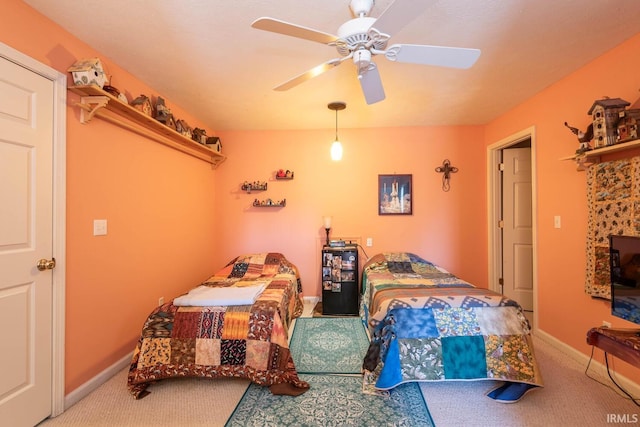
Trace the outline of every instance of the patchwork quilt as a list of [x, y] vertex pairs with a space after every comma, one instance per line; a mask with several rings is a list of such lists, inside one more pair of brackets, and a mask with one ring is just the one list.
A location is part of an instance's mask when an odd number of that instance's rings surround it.
[[234, 259], [202, 284], [211, 287], [235, 287], [267, 285], [252, 305], [206, 306], [176, 306], [171, 302], [156, 308], [146, 319], [132, 359], [128, 376], [128, 389], [137, 400], [148, 394], [147, 387], [152, 383], [162, 379], [178, 377], [201, 377], [205, 378], [232, 377], [246, 378], [259, 385], [271, 386], [273, 394], [300, 394], [309, 388], [308, 383], [299, 379], [288, 345], [289, 328], [293, 319], [301, 315], [303, 310], [301, 281], [298, 269], [280, 253], [263, 253], [240, 256]]
[[489, 290], [477, 288], [439, 267], [411, 253], [384, 253], [372, 257], [363, 267], [363, 293], [361, 312], [372, 340], [363, 365], [365, 372], [365, 388], [370, 391], [390, 389], [404, 382], [417, 381], [473, 380], [497, 380], [542, 386], [542, 381], [533, 350], [529, 324], [517, 302]]

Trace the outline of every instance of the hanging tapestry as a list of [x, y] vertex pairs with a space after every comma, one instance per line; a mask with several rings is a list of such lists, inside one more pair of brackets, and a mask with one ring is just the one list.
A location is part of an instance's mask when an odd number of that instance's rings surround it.
[[587, 203], [589, 208], [587, 238], [587, 252], [586, 293], [593, 297], [610, 299], [609, 235], [628, 235], [635, 236], [640, 235], [640, 156], [626, 159], [604, 162], [593, 165], [587, 169]]

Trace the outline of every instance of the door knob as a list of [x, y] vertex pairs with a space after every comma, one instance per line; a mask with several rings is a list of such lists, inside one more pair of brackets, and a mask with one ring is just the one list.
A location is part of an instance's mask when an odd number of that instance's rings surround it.
[[37, 268], [41, 271], [54, 269], [56, 265], [55, 257], [50, 260], [44, 259], [40, 259], [37, 264]]

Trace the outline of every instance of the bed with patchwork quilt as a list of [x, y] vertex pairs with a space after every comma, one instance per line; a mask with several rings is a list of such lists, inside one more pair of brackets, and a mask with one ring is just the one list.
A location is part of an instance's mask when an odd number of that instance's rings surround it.
[[298, 269], [280, 253], [262, 253], [238, 256], [200, 285], [170, 302], [157, 307], [144, 322], [140, 338], [134, 352], [128, 375], [128, 389], [137, 400], [147, 395], [149, 385], [162, 379], [182, 377], [216, 378], [227, 377], [245, 378], [259, 385], [269, 386], [272, 393], [297, 395], [307, 390], [310, 386], [299, 378], [288, 346], [289, 330], [293, 320], [301, 315], [303, 310], [301, 281]]
[[518, 303], [502, 295], [486, 289], [478, 288], [415, 254], [403, 252], [376, 254], [363, 265], [361, 315], [372, 341], [363, 363], [365, 391], [373, 393], [391, 389], [405, 382], [424, 381], [495, 380], [497, 387], [487, 395], [501, 402], [517, 402], [524, 394], [542, 385], [542, 379], [535, 359], [529, 323]]

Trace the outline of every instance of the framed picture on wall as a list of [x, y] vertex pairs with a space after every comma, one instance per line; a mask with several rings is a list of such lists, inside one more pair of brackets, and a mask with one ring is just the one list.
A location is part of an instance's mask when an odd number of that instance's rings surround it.
[[378, 175], [378, 215], [412, 215], [412, 174], [394, 174], [392, 175]]

